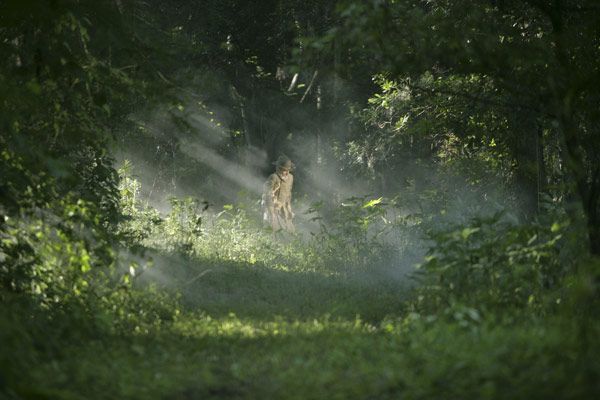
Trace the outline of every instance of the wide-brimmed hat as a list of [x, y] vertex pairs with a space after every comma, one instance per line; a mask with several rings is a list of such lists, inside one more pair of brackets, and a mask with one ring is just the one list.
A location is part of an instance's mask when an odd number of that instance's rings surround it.
[[277, 160], [273, 163], [278, 169], [282, 169], [293, 170], [295, 166], [291, 160], [286, 156], [284, 155], [280, 155]]

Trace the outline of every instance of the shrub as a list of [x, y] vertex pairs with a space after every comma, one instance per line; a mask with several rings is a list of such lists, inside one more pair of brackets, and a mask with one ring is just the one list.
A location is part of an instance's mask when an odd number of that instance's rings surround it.
[[[504, 220], [500, 212], [491, 217], [474, 218], [468, 226], [454, 226], [441, 231], [429, 231], [428, 236], [434, 243], [420, 269], [418, 276], [423, 284], [419, 298], [419, 304], [427, 309], [442, 309], [457, 302], [476, 308], [489, 308], [505, 311], [528, 307], [541, 311], [549, 298], [548, 294], [559, 288], [561, 282], [567, 271], [568, 265], [561, 263], [559, 257], [562, 236], [560, 224], [555, 223], [550, 227], [536, 223], [515, 225]], [[556, 298], [552, 297], [553, 301], [560, 301], [560, 295], [556, 293]]]

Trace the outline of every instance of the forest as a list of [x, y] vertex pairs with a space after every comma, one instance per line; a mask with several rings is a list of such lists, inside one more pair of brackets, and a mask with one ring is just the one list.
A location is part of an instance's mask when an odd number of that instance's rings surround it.
[[[130, 399], [600, 399], [600, 2], [593, 0], [0, 0], [0, 398], [13, 400]], [[275, 229], [265, 222], [265, 187], [286, 157], [293, 162], [289, 220], [294, 229]]]

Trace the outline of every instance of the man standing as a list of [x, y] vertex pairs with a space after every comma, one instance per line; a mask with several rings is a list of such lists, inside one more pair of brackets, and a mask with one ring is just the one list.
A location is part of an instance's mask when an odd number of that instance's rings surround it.
[[293, 222], [294, 214], [291, 207], [291, 196], [293, 184], [293, 176], [291, 172], [295, 166], [290, 159], [284, 156], [280, 156], [275, 163], [276, 171], [269, 176], [263, 187], [262, 203], [263, 215], [263, 220], [266, 225], [271, 227], [275, 231], [284, 230], [291, 233], [295, 233], [295, 228]]

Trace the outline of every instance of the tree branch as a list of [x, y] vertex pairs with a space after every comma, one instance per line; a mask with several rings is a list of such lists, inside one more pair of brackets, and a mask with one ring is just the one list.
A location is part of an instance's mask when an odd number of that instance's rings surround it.
[[465, 92], [456, 91], [449, 89], [428, 88], [410, 83], [407, 85], [412, 89], [426, 93], [438, 93], [456, 96], [471, 100], [478, 103], [501, 107], [511, 109], [519, 109], [526, 110], [550, 117], [555, 118], [555, 115], [552, 114], [537, 107], [527, 104], [495, 100], [491, 98], [478, 96]]
[[315, 70], [309, 85], [306, 90], [303, 96], [300, 101], [301, 104], [305, 99], [307, 95], [310, 91], [318, 75], [318, 70]]

